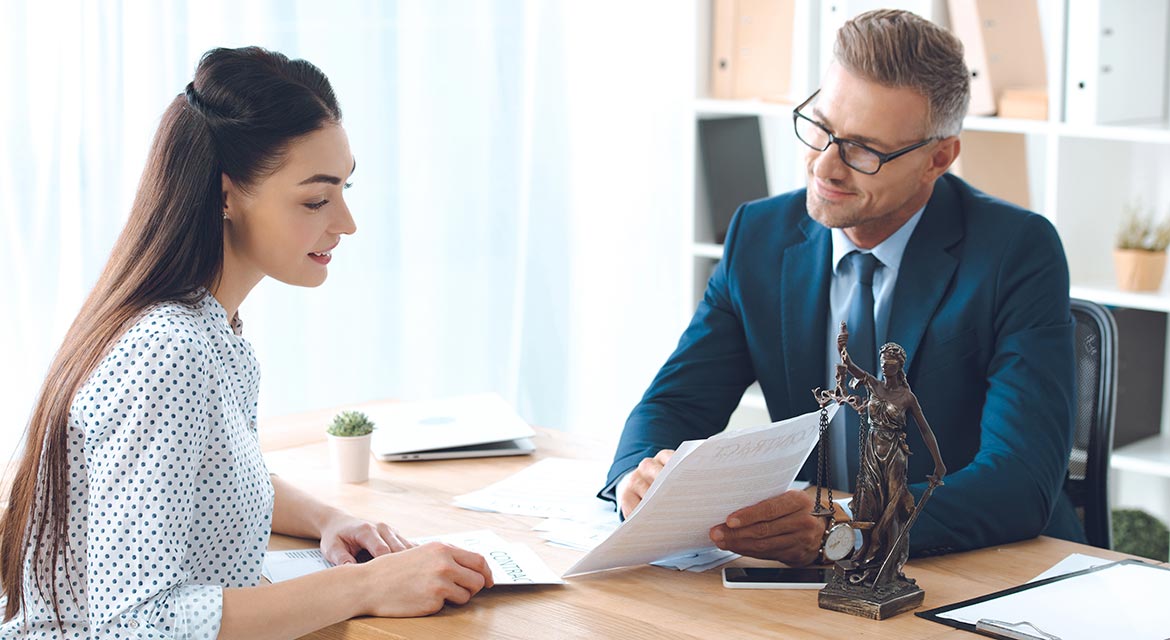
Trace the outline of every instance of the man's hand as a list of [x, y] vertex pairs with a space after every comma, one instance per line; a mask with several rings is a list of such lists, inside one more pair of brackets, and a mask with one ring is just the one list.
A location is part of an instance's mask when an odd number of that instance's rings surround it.
[[618, 503], [622, 511], [623, 517], [629, 517], [640, 502], [655, 479], [675, 452], [674, 450], [667, 449], [659, 451], [653, 458], [643, 458], [637, 468], [625, 476], [619, 483], [616, 489]]
[[792, 566], [801, 566], [813, 563], [817, 557], [825, 529], [825, 520], [811, 515], [814, 500], [805, 492], [793, 490], [736, 511], [728, 516], [725, 523], [712, 527], [709, 532], [710, 538], [719, 548], [758, 558], [776, 560]]

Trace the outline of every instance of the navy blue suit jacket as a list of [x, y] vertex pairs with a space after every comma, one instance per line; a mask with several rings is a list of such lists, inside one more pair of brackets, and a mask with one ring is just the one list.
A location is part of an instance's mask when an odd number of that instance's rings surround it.
[[[982, 547], [1047, 534], [1083, 542], [1083, 531], [1062, 488], [1070, 453], [1073, 426], [1074, 356], [1067, 262], [1056, 231], [1045, 218], [983, 194], [948, 173], [940, 178], [904, 253], [892, 299], [887, 340], [899, 343], [907, 352], [906, 374], [938, 441], [948, 474], [919, 517], [911, 534], [911, 554], [924, 555]], [[729, 228], [723, 255], [679, 344], [627, 421], [608, 477], [610, 495], [618, 478], [642, 460], [686, 440], [708, 438], [723, 428], [746, 388], [758, 379], [773, 421], [816, 410], [811, 390], [825, 385], [831, 251], [830, 231], [807, 216], [804, 189], [740, 206]], [[911, 417], [906, 439], [912, 451], [907, 474], [916, 500], [934, 464]]]

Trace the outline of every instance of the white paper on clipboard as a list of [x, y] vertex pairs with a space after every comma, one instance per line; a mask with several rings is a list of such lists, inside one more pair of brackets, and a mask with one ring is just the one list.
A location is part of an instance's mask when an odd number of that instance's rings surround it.
[[1000, 595], [977, 599], [973, 604], [926, 613], [926, 617], [940, 618], [974, 626], [981, 620], [1018, 625], [1025, 622], [1038, 631], [1065, 640], [1098, 640], [1102, 638], [1125, 638], [1129, 640], [1163, 640], [1170, 636], [1170, 609], [1165, 606], [1166, 593], [1170, 593], [1170, 568], [1135, 561], [1124, 561], [1073, 573], [1007, 590]]

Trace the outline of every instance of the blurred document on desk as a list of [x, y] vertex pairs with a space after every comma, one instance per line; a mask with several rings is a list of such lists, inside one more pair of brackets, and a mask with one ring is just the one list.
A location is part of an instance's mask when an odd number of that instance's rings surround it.
[[[508, 542], [490, 530], [478, 530], [469, 532], [419, 538], [412, 541], [421, 544], [433, 541], [438, 541], [478, 553], [484, 557], [490, 568], [496, 585], [544, 584], [564, 584], [562, 580], [526, 545]], [[296, 578], [332, 567], [319, 548], [284, 551], [270, 551], [266, 554], [262, 572], [263, 576], [273, 583]]]
[[[682, 553], [703, 551], [713, 547], [708, 532], [711, 527], [724, 521], [730, 513], [788, 490], [802, 465], [816, 443], [819, 430], [819, 410], [771, 425], [721, 433], [706, 440], [684, 442], [658, 476], [635, 511], [613, 534], [565, 572], [566, 576], [652, 562]], [[829, 420], [838, 408], [834, 405], [829, 410]]]
[[604, 518], [616, 522], [617, 515], [612, 504], [596, 497], [597, 488], [604, 485], [609, 464], [601, 461], [558, 458], [545, 458], [502, 480], [477, 491], [454, 497], [454, 505], [466, 509], [539, 517], [549, 517], [591, 522]]

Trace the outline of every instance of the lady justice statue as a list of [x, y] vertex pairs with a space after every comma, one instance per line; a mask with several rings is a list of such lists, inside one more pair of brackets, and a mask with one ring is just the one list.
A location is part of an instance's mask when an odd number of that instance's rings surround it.
[[[825, 556], [836, 561], [834, 577], [819, 595], [820, 607], [881, 620], [917, 606], [923, 601], [924, 591], [901, 572], [909, 554], [909, 530], [935, 487], [942, 485], [946, 470], [935, 439], [918, 401], [908, 385], [904, 370], [906, 355], [902, 346], [887, 342], [879, 351], [882, 380], [856, 366], [846, 350], [848, 333], [843, 322], [837, 342], [842, 358], [836, 373], [836, 388], [831, 391], [815, 390], [814, 395], [823, 409], [832, 403], [845, 404], [860, 413], [862, 426], [858, 476], [850, 506], [855, 520], [828, 528]], [[911, 453], [905, 441], [908, 414], [913, 418], [934, 461], [934, 473], [927, 477], [928, 488], [916, 506], [907, 484], [907, 456]], [[854, 379], [850, 387], [864, 386], [868, 392], [867, 397], [852, 394], [845, 387], [846, 374]], [[853, 549], [853, 529], [863, 532], [860, 548]], [[818, 507], [814, 514], [828, 517], [833, 525], [831, 512]], [[835, 554], [830, 543], [835, 536], [838, 542]], [[825, 447], [826, 430], [822, 430], [822, 452]], [[826, 466], [828, 457], [822, 455], [822, 468]]]

